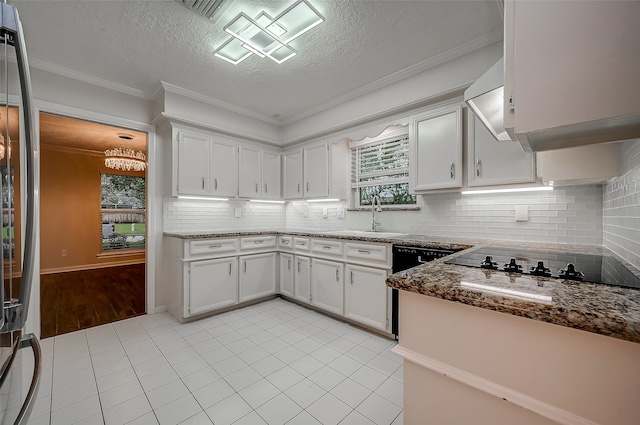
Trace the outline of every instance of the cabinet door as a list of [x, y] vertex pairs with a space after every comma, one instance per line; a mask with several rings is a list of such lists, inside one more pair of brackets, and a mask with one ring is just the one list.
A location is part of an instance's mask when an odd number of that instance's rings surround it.
[[237, 167], [236, 152], [237, 148], [235, 145], [218, 142], [212, 143], [211, 164], [211, 179], [210, 183], [211, 187], [210, 193], [213, 195], [235, 197], [237, 193]]
[[280, 276], [279, 280], [280, 294], [293, 298], [294, 290], [293, 286], [294, 278], [294, 271], [295, 267], [294, 258], [293, 254], [279, 253], [279, 268]]
[[387, 277], [387, 271], [385, 270], [351, 265], [347, 264], [345, 268], [345, 317], [361, 323], [368, 326], [384, 331], [388, 331], [387, 315], [388, 297], [388, 289], [385, 282]]
[[299, 301], [306, 303], [310, 303], [310, 292], [311, 270], [311, 260], [307, 257], [295, 256], [294, 283], [294, 298]]
[[261, 150], [251, 148], [239, 147], [239, 196], [247, 198], [262, 198], [262, 190], [261, 186], [262, 182]]
[[468, 186], [475, 186], [493, 185], [502, 184], [529, 183], [535, 181], [534, 154], [525, 152], [519, 143], [501, 142], [496, 140], [472, 111], [469, 110], [468, 125]]
[[305, 177], [303, 190], [306, 198], [323, 197], [327, 197], [329, 193], [329, 153], [327, 143], [304, 149], [304, 166], [303, 168]]
[[281, 157], [279, 154], [275, 154], [263, 151], [262, 156], [262, 180], [263, 182], [262, 187], [263, 191], [262, 194], [264, 199], [281, 199]]
[[210, 142], [207, 138], [188, 135], [181, 132], [178, 139], [178, 160], [177, 171], [178, 175], [177, 188], [178, 194], [189, 195], [209, 195], [209, 156]]
[[413, 122], [412, 135], [412, 150], [413, 162], [411, 179], [415, 191], [423, 191], [437, 189], [462, 187], [462, 113], [461, 106], [432, 114], [415, 118]]
[[283, 182], [284, 190], [284, 199], [302, 199], [303, 195], [303, 184], [302, 151], [284, 154], [283, 166], [284, 170]]
[[344, 287], [343, 276], [344, 264], [336, 262], [316, 259], [312, 259], [311, 304], [320, 308], [339, 315], [343, 315], [344, 309], [343, 303], [344, 297]]
[[276, 253], [272, 253], [260, 254], [239, 257], [240, 263], [239, 293], [240, 302], [248, 301], [276, 293]]
[[236, 304], [238, 299], [237, 259], [233, 257], [231, 258], [226, 258], [191, 262], [189, 266], [189, 305], [188, 310], [190, 315], [194, 315], [215, 310], [224, 307]]

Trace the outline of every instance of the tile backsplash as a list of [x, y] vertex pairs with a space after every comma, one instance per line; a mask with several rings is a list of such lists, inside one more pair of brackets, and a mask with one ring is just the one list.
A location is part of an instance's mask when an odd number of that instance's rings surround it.
[[[285, 227], [285, 204], [280, 204], [242, 201], [220, 201], [181, 199], [168, 197], [163, 199], [163, 232], [185, 232], [243, 230], [263, 230], [280, 229]], [[235, 217], [236, 209], [240, 210], [240, 217]]]
[[[602, 186], [596, 185], [559, 187], [550, 192], [533, 192], [475, 195], [463, 195], [459, 193], [432, 194], [418, 197], [418, 204], [422, 211], [385, 211], [377, 214], [376, 220], [382, 223], [378, 230], [438, 236], [496, 239], [602, 245]], [[336, 230], [342, 229], [369, 230], [371, 223], [371, 213], [367, 211], [347, 211], [344, 219], [338, 218], [338, 210], [346, 207], [347, 202], [315, 203], [293, 202], [286, 205], [286, 227], [293, 230], [301, 229]], [[515, 209], [517, 205], [526, 205], [528, 209], [528, 221], [515, 222]], [[323, 219], [323, 211], [326, 207], [328, 217]]]
[[635, 266], [640, 268], [640, 140], [624, 142], [621, 151], [621, 157], [623, 170], [621, 177], [614, 179], [604, 186], [603, 191], [603, 245], [615, 252]]

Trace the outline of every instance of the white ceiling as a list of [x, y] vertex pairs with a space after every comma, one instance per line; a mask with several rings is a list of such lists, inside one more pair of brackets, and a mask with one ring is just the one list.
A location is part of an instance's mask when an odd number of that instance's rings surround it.
[[64, 74], [70, 70], [76, 77], [92, 80], [149, 98], [163, 81], [228, 104], [230, 108], [274, 123], [285, 124], [389, 82], [421, 70], [432, 64], [435, 57], [453, 49], [462, 52], [494, 42], [501, 38], [502, 22], [498, 0], [445, 0], [309, 0], [327, 21], [292, 42], [299, 55], [282, 64], [253, 56], [236, 66], [214, 57], [212, 52], [228, 38], [222, 27], [241, 11], [253, 17], [262, 9], [274, 17], [291, 4], [293, 0], [231, 0], [224, 13], [209, 21], [173, 0], [135, 1], [65, 1], [18, 0], [10, 2], [17, 7], [24, 27], [28, 54], [32, 66]]

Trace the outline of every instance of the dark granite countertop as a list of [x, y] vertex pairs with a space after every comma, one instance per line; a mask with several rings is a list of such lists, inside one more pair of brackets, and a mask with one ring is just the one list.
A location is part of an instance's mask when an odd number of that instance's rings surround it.
[[[496, 271], [490, 271], [462, 266], [443, 264], [447, 259], [462, 254], [462, 252], [389, 276], [386, 283], [389, 287], [496, 311], [640, 343], [640, 290], [585, 282], [579, 282]], [[196, 239], [264, 235], [287, 235], [371, 242], [379, 242], [419, 247], [472, 250], [485, 246], [605, 255], [614, 257], [629, 268], [634, 274], [640, 276], [640, 271], [604, 247], [598, 246], [534, 243], [525, 242], [435, 237], [423, 235], [405, 235], [390, 237], [381, 237], [374, 234], [337, 234], [321, 230], [291, 230], [283, 231], [261, 230], [223, 231], [192, 233], [164, 233], [164, 235], [184, 239]], [[519, 292], [533, 295], [520, 296]], [[510, 291], [507, 295], [499, 291]]]
[[[446, 260], [462, 254], [462, 252], [389, 276], [386, 284], [393, 288], [541, 321], [609, 336], [633, 342], [640, 343], [640, 290], [615, 286], [542, 277], [445, 264]], [[578, 253], [611, 256], [627, 266], [635, 274], [640, 276], [640, 271], [604, 247], [594, 246], [497, 241], [484, 241], [468, 251], [485, 246]]]

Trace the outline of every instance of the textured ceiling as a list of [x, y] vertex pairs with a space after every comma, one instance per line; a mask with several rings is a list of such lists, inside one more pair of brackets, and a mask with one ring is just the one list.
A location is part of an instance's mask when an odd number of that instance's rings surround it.
[[309, 0], [325, 16], [325, 22], [291, 43], [299, 54], [281, 65], [253, 56], [236, 66], [214, 57], [212, 52], [228, 38], [221, 28], [242, 10], [253, 18], [262, 9], [274, 17], [294, 2], [279, 0], [231, 0], [223, 14], [209, 20], [196, 14], [174, 0], [136, 1], [51, 1], [24, 0], [12, 2], [20, 13], [32, 66], [62, 72], [66, 69], [130, 88], [149, 98], [161, 81], [210, 97], [267, 120], [287, 123], [363, 90], [410, 67], [414, 69], [435, 56], [478, 40], [495, 38], [501, 31], [502, 23], [498, 1], [424, 0]]

